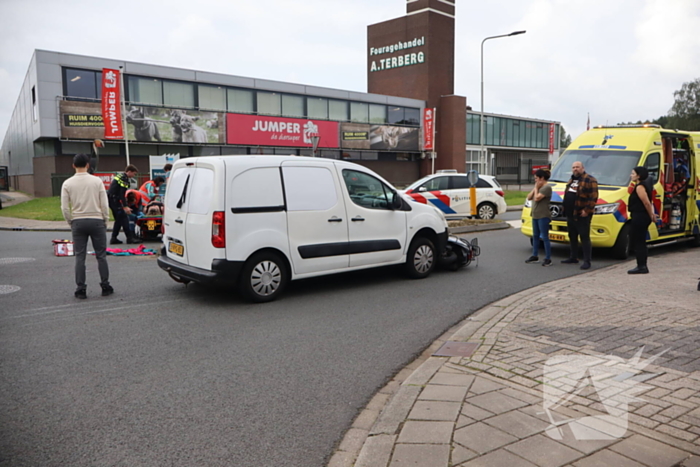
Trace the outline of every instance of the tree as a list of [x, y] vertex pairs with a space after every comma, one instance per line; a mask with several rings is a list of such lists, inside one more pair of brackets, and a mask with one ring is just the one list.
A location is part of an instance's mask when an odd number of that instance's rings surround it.
[[670, 128], [675, 128], [693, 131], [700, 130], [700, 77], [692, 81], [683, 84], [680, 90], [674, 92], [674, 96], [675, 102], [670, 110], [666, 124]]
[[560, 142], [559, 147], [561, 152], [562, 151], [564, 150], [571, 144], [572, 140], [571, 136], [567, 134], [566, 130], [564, 129], [563, 125], [560, 125]]

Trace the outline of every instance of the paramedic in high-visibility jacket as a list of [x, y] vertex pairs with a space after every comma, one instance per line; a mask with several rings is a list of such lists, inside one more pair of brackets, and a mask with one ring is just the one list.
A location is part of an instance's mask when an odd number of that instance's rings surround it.
[[147, 205], [152, 201], [163, 201], [155, 198], [159, 197], [159, 188], [165, 181], [164, 177], [158, 176], [152, 180], [145, 182], [140, 188], [142, 202], [143, 206]]
[[133, 165], [128, 165], [123, 173], [117, 174], [112, 181], [107, 192], [109, 205], [114, 218], [114, 224], [111, 237], [110, 244], [122, 244], [123, 242], [118, 239], [119, 232], [123, 229], [125, 234], [127, 243], [137, 243], [130, 233], [128, 216], [131, 212], [128, 206], [126, 198], [126, 193], [130, 186], [129, 179], [135, 177], [139, 170]]

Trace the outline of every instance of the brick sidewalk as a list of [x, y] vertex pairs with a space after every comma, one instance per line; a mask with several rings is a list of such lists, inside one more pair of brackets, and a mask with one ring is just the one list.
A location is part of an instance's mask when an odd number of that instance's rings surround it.
[[[632, 261], [536, 287], [502, 300], [484, 308], [436, 341], [418, 360], [398, 374], [395, 379], [380, 391], [355, 421], [329, 463], [330, 467], [542, 466], [700, 466], [700, 416], [700, 327], [698, 323], [700, 296], [696, 285], [700, 274], [700, 250], [692, 249], [650, 258], [650, 275], [630, 276], [625, 271], [633, 266]], [[575, 359], [597, 362], [614, 373], [613, 378], [587, 373], [593, 384], [577, 386], [579, 376], [559, 372], [555, 362]], [[468, 357], [442, 357], [433, 355], [446, 342], [473, 343], [476, 350]], [[660, 355], [645, 367], [627, 371], [641, 348], [641, 361]], [[619, 402], [624, 388], [636, 387], [636, 401]]]

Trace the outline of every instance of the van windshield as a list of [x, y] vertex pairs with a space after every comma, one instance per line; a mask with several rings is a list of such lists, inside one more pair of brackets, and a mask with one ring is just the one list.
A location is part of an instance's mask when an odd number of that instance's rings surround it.
[[629, 184], [631, 170], [640, 163], [641, 151], [615, 151], [607, 150], [587, 149], [585, 150], [566, 150], [553, 169], [550, 181], [563, 182], [568, 182], [572, 173], [571, 168], [574, 162], [578, 161], [582, 162], [585, 171], [595, 177], [600, 185], [607, 185], [624, 187]]

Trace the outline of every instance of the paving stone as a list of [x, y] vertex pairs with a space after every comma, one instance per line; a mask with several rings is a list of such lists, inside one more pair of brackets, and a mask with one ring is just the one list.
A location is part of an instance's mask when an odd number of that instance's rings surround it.
[[406, 385], [410, 384], [413, 385], [425, 385], [433, 376], [445, 363], [445, 358], [431, 357], [425, 361], [406, 378], [403, 384]]
[[461, 413], [466, 416], [473, 419], [478, 421], [494, 416], [493, 413], [482, 409], [476, 406], [472, 405], [467, 402], [462, 406]]
[[354, 454], [348, 452], [342, 451], [336, 451], [331, 458], [329, 462], [326, 467], [351, 467], [353, 464]]
[[671, 394], [673, 397], [681, 399], [686, 399], [690, 397], [695, 395], [697, 392], [696, 390], [685, 388], [676, 391]]
[[668, 445], [640, 435], [634, 435], [610, 447], [611, 450], [642, 463], [652, 466], [672, 466], [688, 457], [688, 453]]
[[581, 452], [577, 451], [557, 442], [546, 436], [540, 435], [530, 437], [508, 446], [505, 449], [512, 452], [529, 461], [541, 467], [556, 467], [564, 465], [573, 461], [583, 456]]
[[498, 450], [481, 457], [472, 460], [459, 467], [536, 467], [535, 465], [516, 455], [504, 450]]
[[528, 392], [522, 391], [512, 388], [507, 388], [498, 392], [501, 393], [532, 405], [541, 403], [543, 400], [541, 391], [536, 396]]
[[460, 414], [456, 423], [455, 429], [459, 429], [460, 428], [476, 422], [477, 421], [473, 419], [464, 415]]
[[459, 386], [469, 388], [474, 381], [475, 377], [471, 375], [459, 374], [455, 374], [447, 373], [441, 370], [430, 380], [430, 384], [444, 385], [453, 386]]
[[663, 408], [652, 404], [646, 404], [632, 413], [642, 417], [649, 417], [656, 414], [662, 410], [664, 410]]
[[344, 437], [338, 448], [340, 451], [353, 452], [359, 452], [361, 449], [367, 437], [369, 431], [355, 428], [350, 428]]
[[491, 451], [518, 440], [517, 438], [495, 428], [489, 426], [483, 423], [479, 422], [454, 431], [454, 442], [459, 444], [480, 454], [484, 454]]
[[[619, 441], [618, 439], [578, 439], [571, 430], [571, 428], [567, 425], [560, 426], [559, 436], [554, 436], [555, 431], [545, 431], [545, 435], [562, 444], [564, 444], [572, 448], [585, 454], [589, 454], [599, 450]], [[596, 432], [591, 429], [589, 433], [590, 436], [595, 436]], [[601, 432], [600, 437], [604, 436]]]
[[477, 453], [461, 446], [457, 445], [453, 445], [452, 449], [451, 458], [451, 465], [457, 465], [474, 458], [478, 456]]
[[697, 435], [685, 430], [676, 428], [668, 425], [661, 425], [656, 428], [657, 432], [658, 431], [672, 436], [683, 440], [688, 442], [692, 442], [698, 438], [698, 435]]
[[502, 413], [529, 405], [525, 402], [513, 398], [499, 392], [492, 392], [468, 398], [465, 402], [487, 410], [496, 414]]
[[408, 419], [415, 420], [451, 421], [452, 422], [456, 421], [460, 412], [461, 402], [425, 401], [417, 401], [409, 414]]
[[402, 429], [397, 442], [400, 443], [426, 444], [450, 444], [454, 425], [452, 422], [429, 421], [406, 421]]
[[700, 467], [700, 457], [696, 456], [694, 456], [690, 458], [685, 460], [681, 465], [683, 467]]
[[390, 459], [393, 448], [397, 437], [394, 435], [378, 435], [368, 437], [360, 452], [356, 461], [353, 467], [386, 467]]
[[471, 393], [477, 394], [481, 394], [502, 389], [506, 386], [504, 386], [484, 378], [477, 377], [472, 384], [469, 391]]
[[420, 400], [449, 401], [458, 402], [462, 402], [467, 394], [467, 387], [455, 386], [447, 386], [428, 384], [422, 391], [418, 398]]
[[596, 453], [591, 456], [572, 464], [576, 467], [645, 467], [644, 465], [634, 461], [607, 449]]
[[686, 414], [692, 410], [686, 407], [676, 406], [672, 406], [662, 411], [657, 415], [664, 416], [674, 419]]
[[428, 444], [420, 445], [408, 445], [396, 444], [390, 465], [390, 467], [447, 467], [449, 462], [450, 450], [450, 445], [432, 445]]
[[520, 439], [542, 432], [550, 425], [543, 421], [525, 414], [516, 410], [493, 417], [485, 421], [484, 423], [499, 429]]
[[396, 433], [400, 425], [406, 418], [421, 390], [421, 387], [409, 386], [400, 386], [395, 396], [390, 401], [381, 413], [370, 434], [388, 434], [392, 435]]

